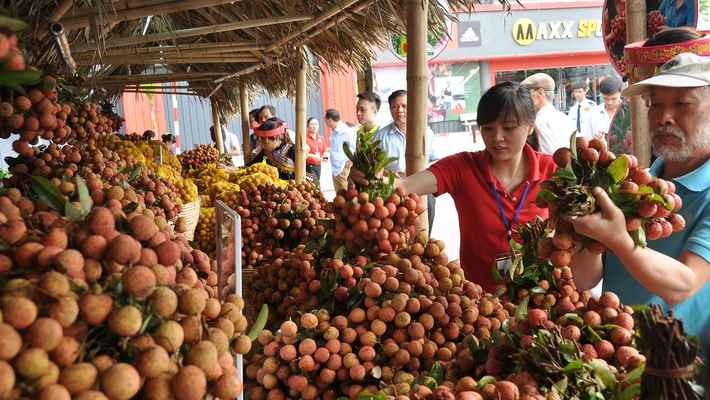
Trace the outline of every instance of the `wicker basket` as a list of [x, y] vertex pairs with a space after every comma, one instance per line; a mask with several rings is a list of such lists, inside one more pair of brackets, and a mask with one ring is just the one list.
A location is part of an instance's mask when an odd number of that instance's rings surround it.
[[182, 212], [177, 217], [184, 217], [186, 221], [186, 231], [183, 233], [177, 233], [175, 235], [184, 236], [190, 241], [194, 240], [194, 233], [199, 221], [201, 202], [200, 198], [198, 196], [197, 201], [189, 203], [183, 205]]

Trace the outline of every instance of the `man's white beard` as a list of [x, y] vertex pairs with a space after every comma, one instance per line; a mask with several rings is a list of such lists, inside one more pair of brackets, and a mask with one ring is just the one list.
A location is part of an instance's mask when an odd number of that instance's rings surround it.
[[697, 125], [697, 132], [690, 141], [687, 141], [685, 134], [677, 128], [664, 126], [654, 129], [651, 133], [651, 139], [661, 133], [665, 134], [669, 133], [674, 135], [680, 139], [682, 146], [678, 149], [672, 149], [664, 147], [658, 149], [654, 147], [653, 150], [656, 155], [665, 159], [663, 160], [674, 162], [685, 162], [689, 160], [695, 150], [710, 146], [710, 120]]

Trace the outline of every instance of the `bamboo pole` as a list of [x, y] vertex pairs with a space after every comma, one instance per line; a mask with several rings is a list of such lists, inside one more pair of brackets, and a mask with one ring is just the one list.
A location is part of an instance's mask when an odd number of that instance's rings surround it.
[[43, 24], [37, 31], [36, 35], [36, 39], [39, 40], [43, 39], [49, 32], [50, 30], [49, 28], [51, 23], [59, 21], [73, 6], [74, 0], [61, 0], [57, 5], [55, 9], [51, 12], [47, 18], [48, 23]]
[[[633, 149], [633, 153], [638, 159], [640, 165], [649, 166], [651, 157], [651, 151], [647, 113], [647, 109], [644, 102], [640, 96], [633, 96], [630, 100], [630, 114]], [[646, 0], [627, 0], [626, 4], [627, 24], [627, 43], [632, 43], [647, 38], [646, 9]]]
[[[102, 16], [104, 23], [124, 22], [130, 20], [144, 18], [150, 16], [192, 10], [200, 8], [211, 7], [235, 2], [237, 0], [202, 0], [198, 1], [190, 0], [155, 0], [144, 2], [140, 2], [143, 4], [136, 5], [134, 1], [128, 0], [117, 2], [103, 6], [106, 11], [100, 16], [101, 10], [91, 12], [90, 7], [82, 7], [70, 16], [61, 20], [68, 29], [75, 29], [84, 28], [90, 26], [90, 18], [98, 22]], [[92, 9], [96, 10], [96, 6]]]
[[261, 62], [261, 63], [250, 66], [238, 71], [225, 76], [223, 76], [214, 80], [215, 83], [219, 83], [225, 80], [244, 75], [261, 69], [266, 67], [272, 63], [270, 62]]
[[221, 126], [219, 118], [218, 109], [218, 102], [212, 98], [210, 99], [212, 114], [214, 131], [215, 139], [216, 146], [220, 154], [224, 153], [224, 149], [223, 138], [221, 130]]
[[[131, 54], [145, 54], [168, 53], [174, 52], [181, 53], [193, 50], [202, 50], [206, 53], [216, 53], [240, 51], [261, 50], [265, 49], [267, 45], [260, 45], [252, 41], [247, 42], [230, 42], [202, 43], [186, 44], [159, 46], [128, 48], [124, 48], [102, 52], [102, 56], [109, 57], [126, 55]], [[95, 52], [95, 48], [88, 51], [79, 53]], [[82, 54], [76, 58], [90, 57]]]
[[239, 83], [240, 101], [240, 107], [242, 124], [243, 150], [244, 160], [245, 164], [251, 161], [251, 152], [252, 152], [250, 135], [251, 129], [249, 118], [249, 112], [248, 95], [244, 79], [240, 79]]
[[[277, 24], [281, 24], [301, 21], [310, 19], [311, 17], [305, 14], [297, 15], [259, 19], [221, 24], [203, 27], [191, 28], [175, 31], [166, 32], [108, 40], [100, 45], [103, 49], [142, 44], [147, 44], [153, 42], [166, 41], [181, 38], [197, 36], [264, 26]], [[80, 52], [94, 49], [98, 46], [93, 42], [76, 45], [71, 48], [72, 52]]]
[[139, 75], [119, 75], [99, 76], [91, 77], [87, 83], [92, 84], [97, 82], [106, 83], [123, 83], [127, 84], [132, 83], [160, 83], [186, 80], [199, 81], [204, 81], [213, 80], [218, 73], [219, 72], [203, 71], [198, 72], [165, 74]]
[[94, 60], [84, 59], [76, 61], [77, 65], [101, 65], [122, 64], [126, 65], [130, 64], [141, 65], [166, 64], [208, 64], [231, 63], [246, 63], [259, 61], [254, 57], [169, 57], [148, 57], [144, 58], [138, 57], [117, 57], [115, 58], [105, 58], [99, 62], [99, 60]]
[[355, 3], [356, 3], [360, 0], [338, 0], [334, 6], [321, 14], [311, 21], [290, 32], [289, 34], [268, 46], [266, 52], [271, 51], [280, 46], [288, 42], [295, 37], [304, 33], [325, 20], [341, 12]]
[[176, 95], [181, 96], [194, 96], [203, 97], [193, 92], [179, 92], [161, 91], [157, 92], [153, 91], [137, 90], [133, 90], [127, 89], [129, 90], [124, 90], [123, 93], [135, 93], [156, 94]]
[[[427, 40], [428, 0], [407, 0], [407, 26], [406, 30], [408, 47], [406, 72], [407, 76], [407, 111], [406, 172], [409, 176], [425, 169], [427, 160], [426, 138], [427, 128], [427, 106], [428, 66], [426, 46]], [[429, 228], [428, 223], [427, 200], [426, 196], [421, 196], [420, 200], [425, 210], [419, 217], [419, 231], [428, 236]]]
[[[150, 53], [139, 53], [130, 51], [124, 51], [123, 54], [102, 55], [102, 60], [110, 60], [126, 58], [130, 59], [169, 58], [175, 59], [188, 58], [216, 58], [220, 57], [229, 58], [238, 58], [246, 60], [242, 62], [255, 62], [260, 60], [258, 57], [254, 56], [248, 51], [240, 49], [211, 49], [207, 50], [164, 51], [157, 51]], [[94, 62], [100, 61], [99, 56], [95, 53], [88, 53], [84, 52], [79, 57], [75, 57], [75, 60], [83, 62], [89, 61]]]
[[295, 102], [296, 126], [295, 131], [296, 135], [295, 168], [295, 179], [298, 184], [305, 180], [306, 166], [306, 161], [308, 150], [306, 138], [306, 127], [307, 79], [307, 73], [308, 63], [304, 49], [300, 47], [299, 51], [300, 55], [298, 62], [300, 63], [296, 79], [296, 93]]

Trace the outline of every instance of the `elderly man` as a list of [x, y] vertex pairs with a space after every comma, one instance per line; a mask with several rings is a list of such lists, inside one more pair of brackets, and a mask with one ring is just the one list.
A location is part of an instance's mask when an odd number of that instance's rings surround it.
[[602, 211], [572, 221], [576, 231], [601, 242], [610, 250], [606, 257], [606, 265], [602, 266], [602, 257], [585, 251], [575, 256], [571, 264], [578, 289], [587, 289], [594, 286], [603, 276], [603, 290], [616, 293], [624, 304], [645, 304], [653, 302], [675, 310], [675, 316], [683, 318], [686, 331], [699, 337], [706, 359], [710, 354], [710, 272], [710, 59], [684, 52], [662, 66], [655, 76], [628, 87], [621, 93], [626, 96], [649, 95], [651, 104], [648, 114], [651, 139], [654, 151], [659, 157], [649, 169], [653, 175], [673, 182], [684, 203], [680, 211], [686, 222], [685, 230], [650, 242], [646, 248], [636, 246], [630, 235], [620, 235], [625, 229], [625, 217], [600, 187], [593, 190]]
[[[394, 172], [399, 177], [406, 176], [406, 156], [405, 156], [407, 133], [407, 90], [395, 90], [388, 98], [389, 107], [394, 122], [380, 128], [375, 134], [374, 141], [381, 141], [380, 148], [386, 152], [388, 157], [395, 157], [398, 159], [386, 165], [384, 170]], [[428, 155], [427, 162], [435, 161], [436, 157], [433, 148], [433, 141], [434, 135], [431, 129], [427, 127], [427, 135], [426, 146]], [[435, 212], [435, 197], [430, 194], [427, 199], [429, 223], [429, 229], [431, 233]]]
[[553, 78], [544, 73], [538, 73], [530, 76], [521, 82], [521, 85], [528, 87], [531, 95], [536, 112], [536, 130], [539, 146], [539, 151], [543, 153], [551, 154], [560, 147], [568, 147], [570, 143], [570, 137], [576, 129], [575, 125], [566, 115], [555, 108], [551, 101], [554, 95], [555, 85]]

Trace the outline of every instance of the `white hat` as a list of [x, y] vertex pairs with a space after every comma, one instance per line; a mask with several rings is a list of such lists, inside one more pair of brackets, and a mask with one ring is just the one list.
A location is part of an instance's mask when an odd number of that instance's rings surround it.
[[654, 76], [635, 84], [629, 86], [621, 92], [623, 96], [632, 96], [645, 94], [649, 92], [652, 86], [661, 87], [700, 87], [710, 85], [710, 57], [702, 57], [692, 53], [683, 53], [676, 56], [661, 66]]
[[543, 73], [537, 73], [528, 77], [520, 83], [523, 86], [525, 86], [531, 89], [543, 88], [546, 91], [555, 91], [555, 83], [552, 77], [547, 74]]

